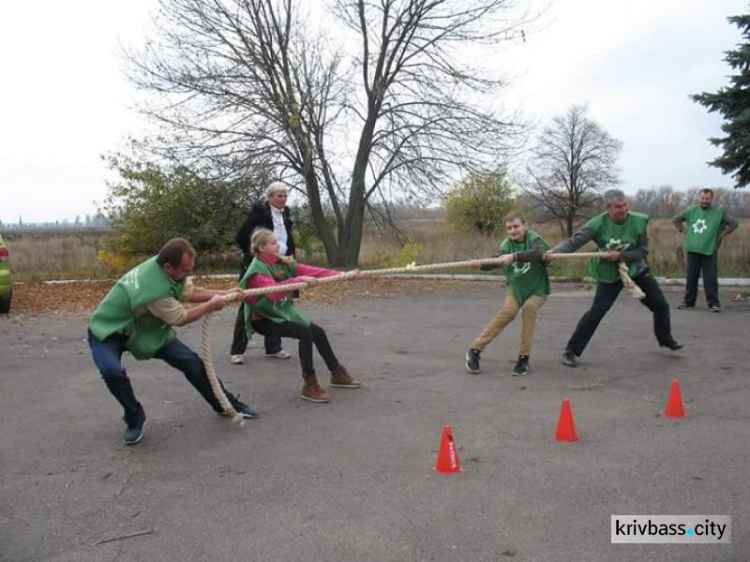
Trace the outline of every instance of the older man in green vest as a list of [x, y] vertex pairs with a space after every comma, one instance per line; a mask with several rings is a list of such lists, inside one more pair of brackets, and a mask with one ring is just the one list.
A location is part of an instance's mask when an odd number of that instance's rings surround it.
[[[195, 352], [177, 339], [173, 326], [181, 326], [196, 321], [208, 313], [222, 309], [227, 303], [225, 296], [236, 290], [218, 291], [193, 286], [191, 278], [193, 271], [196, 252], [187, 240], [176, 238], [167, 242], [156, 255], [132, 269], [119, 279], [95, 310], [90, 321], [88, 339], [94, 361], [107, 387], [123, 408], [126, 428], [121, 440], [127, 445], [134, 445], [141, 440], [146, 419], [145, 410], [135, 396], [132, 386], [121, 361], [123, 352], [128, 351], [138, 360], [156, 358], [183, 372], [186, 378], [217, 413], [223, 415], [224, 411], [211, 389], [203, 361]], [[227, 398], [237, 412], [245, 418], [257, 417], [257, 412], [224, 389]], [[198, 304], [190, 308], [183, 306], [185, 302]]]
[[687, 267], [685, 293], [683, 301], [678, 305], [677, 309], [695, 308], [698, 290], [698, 281], [702, 269], [705, 295], [709, 311], [721, 312], [718, 290], [717, 253], [722, 240], [736, 229], [739, 225], [738, 221], [727, 214], [723, 207], [713, 205], [714, 191], [708, 187], [699, 191], [700, 204], [691, 206], [673, 218], [672, 222], [680, 232], [685, 232], [684, 222], [688, 225], [684, 245]]
[[617, 265], [622, 261], [627, 265], [629, 275], [646, 295], [640, 302], [652, 312], [654, 334], [659, 345], [675, 351], [684, 347], [672, 337], [669, 306], [657, 282], [651, 274], [647, 260], [648, 250], [647, 228], [650, 216], [630, 211], [628, 199], [621, 190], [611, 189], [604, 193], [605, 212], [592, 218], [570, 238], [554, 247], [551, 253], [572, 253], [588, 242], [594, 242], [603, 256], [591, 260], [588, 273], [597, 281], [596, 290], [591, 307], [581, 318], [566, 346], [562, 361], [565, 366], [578, 367], [578, 360], [589, 343], [601, 321], [614, 303], [623, 288]]

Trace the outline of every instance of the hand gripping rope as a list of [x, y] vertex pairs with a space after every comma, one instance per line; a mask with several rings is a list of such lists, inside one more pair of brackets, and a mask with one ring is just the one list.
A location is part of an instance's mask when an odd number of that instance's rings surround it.
[[[254, 296], [305, 289], [315, 285], [344, 281], [380, 277], [397, 274], [424, 272], [438, 270], [474, 267], [478, 264], [482, 265], [501, 264], [501, 258], [484, 258], [475, 260], [419, 265], [412, 263], [404, 267], [362, 271], [352, 271], [329, 277], [318, 278], [313, 282], [302, 282], [285, 284], [242, 291], [243, 297]], [[204, 316], [201, 333], [201, 357], [204, 362], [207, 374], [213, 393], [227, 414], [232, 417], [232, 421], [241, 427], [244, 422], [243, 418], [233, 407], [226, 397], [216, 375], [211, 356], [210, 347], [210, 319], [212, 312]], [[617, 268], [624, 286], [635, 299], [644, 299], [645, 295], [629, 276], [627, 266], [622, 260]], [[581, 253], [553, 254], [555, 259], [586, 259], [603, 257], [606, 253], [596, 252], [579, 252]], [[237, 298], [237, 292], [225, 296], [226, 302], [235, 302]]]

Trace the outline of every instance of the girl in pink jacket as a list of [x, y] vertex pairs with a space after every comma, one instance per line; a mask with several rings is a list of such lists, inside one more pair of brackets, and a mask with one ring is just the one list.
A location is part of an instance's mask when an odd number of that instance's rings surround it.
[[293, 258], [278, 256], [279, 245], [273, 232], [267, 229], [259, 228], [254, 231], [251, 237], [251, 247], [255, 256], [239, 285], [244, 289], [278, 286], [281, 291], [258, 296], [247, 297], [244, 304], [245, 322], [248, 338], [255, 332], [264, 335], [274, 335], [284, 338], [293, 338], [299, 340], [299, 354], [302, 371], [301, 399], [323, 404], [330, 401], [328, 393], [319, 386], [314, 369], [312, 350], [313, 342], [331, 372], [330, 387], [356, 389], [361, 387], [361, 383], [352, 377], [338, 360], [331, 347], [324, 329], [309, 320], [295, 307], [291, 292], [283, 290], [283, 285], [302, 282], [314, 283], [315, 278], [339, 275], [338, 271], [297, 263]]

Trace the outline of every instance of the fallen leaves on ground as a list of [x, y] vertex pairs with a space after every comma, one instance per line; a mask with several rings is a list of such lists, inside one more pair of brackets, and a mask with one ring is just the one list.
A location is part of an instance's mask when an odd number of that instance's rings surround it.
[[[437, 291], [448, 291], [463, 290], [480, 285], [485, 286], [485, 282], [438, 279], [412, 279], [385, 278], [358, 280], [323, 284], [301, 292], [300, 300], [304, 302], [314, 302], [325, 305], [336, 305], [358, 299], [392, 299], [399, 295], [412, 295]], [[18, 283], [14, 285], [12, 313], [16, 314], [45, 312], [74, 313], [93, 309], [98, 305], [113, 285], [115, 281], [75, 281], [71, 282], [34, 282]], [[199, 278], [194, 281], [198, 286], [214, 289], [229, 289], [237, 285], [234, 279], [219, 279]]]

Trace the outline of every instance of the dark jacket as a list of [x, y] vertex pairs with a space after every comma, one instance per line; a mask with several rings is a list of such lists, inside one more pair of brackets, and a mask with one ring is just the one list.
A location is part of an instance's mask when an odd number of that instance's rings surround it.
[[[247, 267], [254, 257], [250, 245], [250, 238], [254, 229], [261, 227], [273, 231], [273, 220], [271, 212], [270, 205], [267, 201], [260, 201], [254, 204], [248, 216], [237, 232], [235, 239], [237, 244], [243, 252], [243, 270]], [[295, 247], [292, 232], [293, 223], [289, 208], [285, 207], [283, 211], [284, 222], [287, 233], [287, 250], [286, 255], [292, 256], [296, 255]]]

